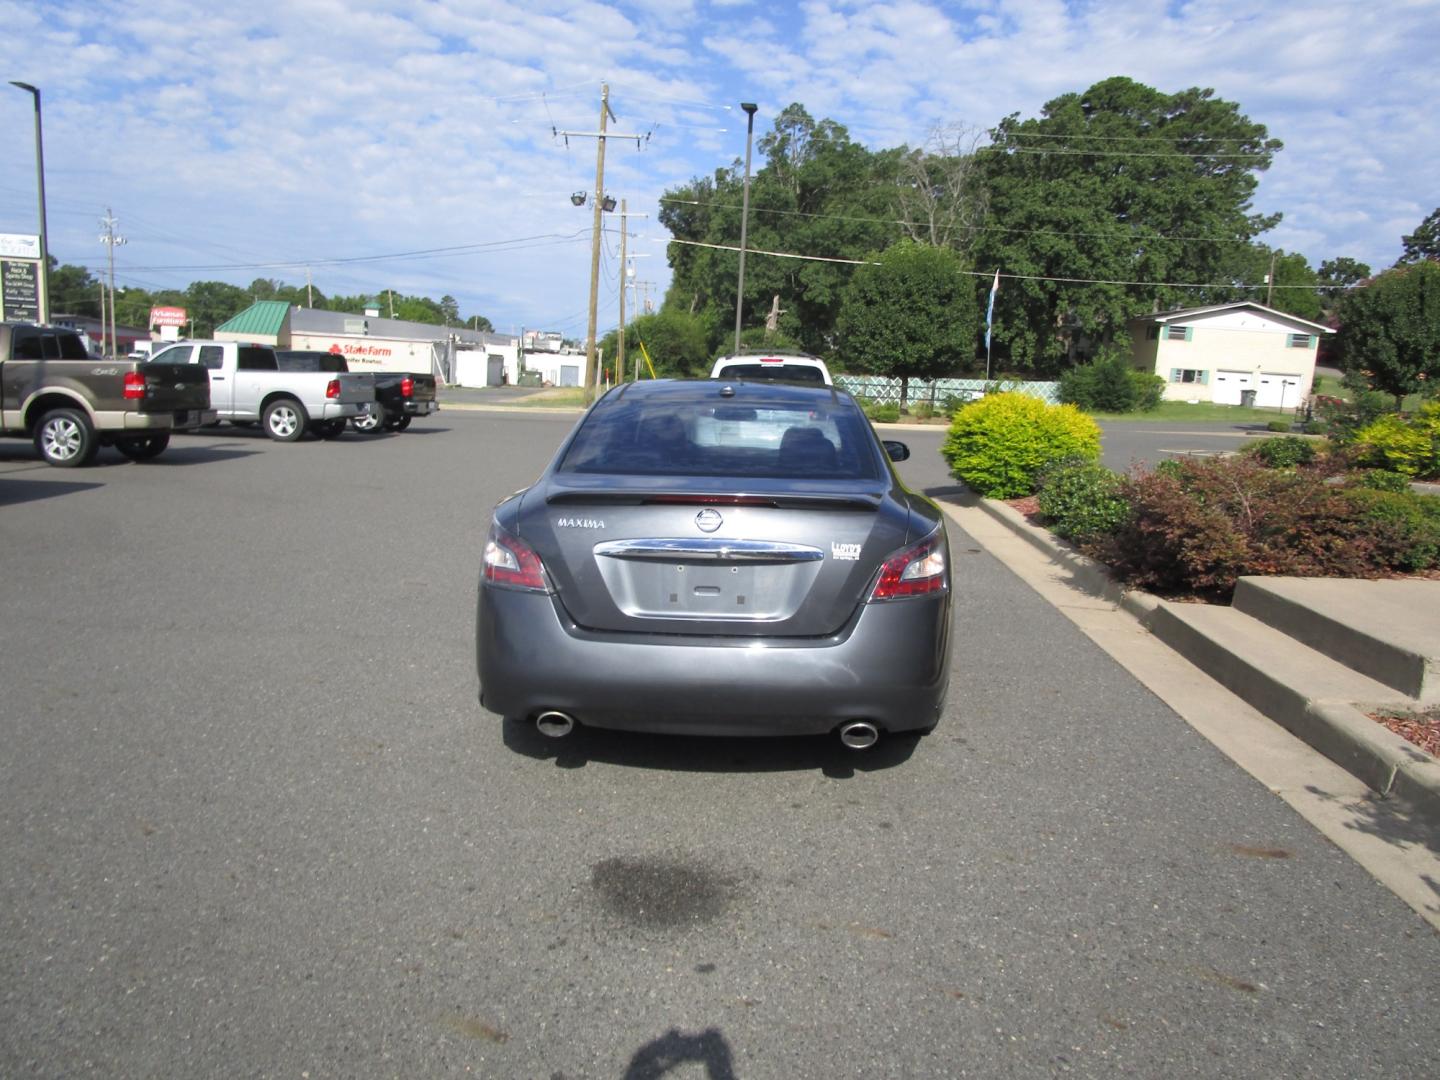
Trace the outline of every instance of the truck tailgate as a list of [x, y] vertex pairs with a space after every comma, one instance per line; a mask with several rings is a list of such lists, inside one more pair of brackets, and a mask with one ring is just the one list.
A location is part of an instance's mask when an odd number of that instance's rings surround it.
[[207, 370], [190, 364], [156, 363], [137, 363], [133, 369], [143, 375], [145, 381], [144, 396], [136, 401], [137, 412], [156, 413], [195, 410], [208, 410], [210, 406], [210, 384]]
[[340, 395], [338, 399], [341, 404], [360, 403], [367, 403], [375, 400], [375, 376], [371, 373], [342, 373], [331, 376], [340, 382]]

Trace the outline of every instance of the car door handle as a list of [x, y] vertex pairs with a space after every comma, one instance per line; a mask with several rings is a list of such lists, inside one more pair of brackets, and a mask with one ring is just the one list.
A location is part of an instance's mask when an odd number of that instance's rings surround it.
[[211, 374], [211, 381], [225, 381], [225, 376]]

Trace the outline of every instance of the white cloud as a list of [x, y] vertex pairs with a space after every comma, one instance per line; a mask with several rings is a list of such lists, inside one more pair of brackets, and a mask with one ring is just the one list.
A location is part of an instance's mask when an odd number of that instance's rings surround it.
[[[166, 270], [162, 267], [364, 256], [550, 235], [512, 251], [314, 268], [316, 282], [333, 292], [397, 289], [451, 294], [501, 325], [561, 320], [585, 309], [589, 213], [570, 206], [568, 193], [594, 187], [594, 139], [556, 140], [550, 129], [595, 130], [601, 81], [612, 83], [617, 132], [654, 133], [642, 151], [617, 140], [608, 147], [608, 189], [626, 198], [658, 254], [657, 198], [666, 189], [730, 164], [744, 153], [742, 99], [761, 102], [756, 135], [791, 100], [842, 123], [872, 147], [919, 143], [939, 121], [988, 126], [1012, 111], [1032, 117], [1048, 99], [1120, 73], [1168, 92], [1207, 85], [1287, 144], [1259, 187], [1256, 210], [1286, 214], [1270, 241], [1319, 261], [1342, 253], [1383, 266], [1439, 198], [1440, 122], [1428, 107], [1440, 86], [1432, 49], [1440, 1], [1417, 0], [1371, 8], [1329, 0], [1261, 6], [1229, 0], [935, 2], [842, 0], [760, 5], [743, 0], [633, 0], [627, 3], [308, 0], [249, 8], [205, 0], [96, 5], [95, 0], [0, 0], [0, 21], [14, 45], [10, 75], [43, 87], [52, 248], [65, 262], [100, 262], [93, 218], [110, 204], [132, 239], [121, 261], [136, 284], [173, 285], [200, 278], [303, 280], [304, 267]], [[33, 189], [23, 167], [0, 182], [0, 231], [29, 231], [34, 221]], [[30, 146], [29, 98], [0, 93], [0, 134], [12, 148]], [[663, 258], [649, 259], [641, 275], [665, 284]]]

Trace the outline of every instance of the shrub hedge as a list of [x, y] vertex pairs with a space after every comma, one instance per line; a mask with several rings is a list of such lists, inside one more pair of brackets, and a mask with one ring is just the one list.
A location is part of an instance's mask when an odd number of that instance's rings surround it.
[[1129, 504], [1120, 493], [1121, 477], [1098, 463], [1080, 458], [1066, 458], [1043, 469], [1038, 478], [1038, 502], [1049, 528], [1058, 535], [1077, 542], [1083, 542], [1098, 534], [1112, 533], [1129, 514]]
[[1046, 465], [1071, 456], [1094, 462], [1100, 455], [1100, 430], [1097, 424], [1072, 405], [1052, 406], [1026, 394], [1000, 393], [987, 396], [956, 411], [941, 449], [953, 475], [979, 494], [993, 498], [1013, 498], [1033, 493], [1037, 474]]
[[1271, 437], [1242, 447], [1242, 453], [1258, 460], [1268, 467], [1284, 469], [1312, 463], [1317, 457], [1317, 446], [1311, 441], [1298, 436]]

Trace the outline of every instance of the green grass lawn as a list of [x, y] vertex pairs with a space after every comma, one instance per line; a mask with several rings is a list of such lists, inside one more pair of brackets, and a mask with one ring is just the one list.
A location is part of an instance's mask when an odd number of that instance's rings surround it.
[[1298, 425], [1294, 409], [1250, 408], [1204, 402], [1192, 405], [1182, 401], [1165, 401], [1154, 410], [1117, 414], [1096, 412], [1090, 414], [1095, 420], [1116, 421], [1222, 422], [1254, 424], [1265, 424], [1274, 420], [1286, 420]]
[[583, 387], [555, 387], [521, 397], [508, 404], [514, 407], [566, 408], [570, 407], [583, 408], [585, 404]]

